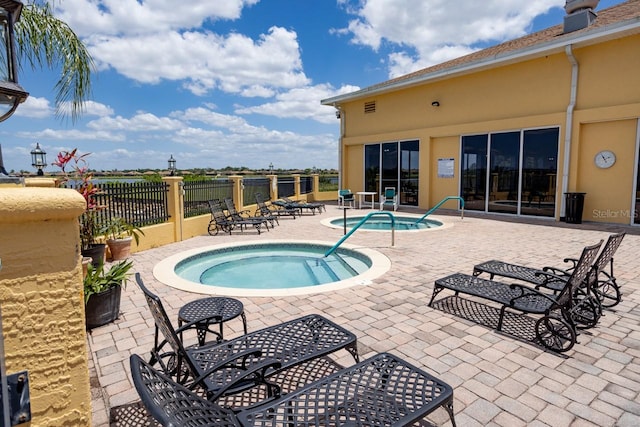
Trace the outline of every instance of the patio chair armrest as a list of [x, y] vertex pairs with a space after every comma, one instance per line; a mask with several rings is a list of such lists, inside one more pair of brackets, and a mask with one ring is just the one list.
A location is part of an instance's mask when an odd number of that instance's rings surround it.
[[568, 263], [572, 263], [571, 267], [567, 268], [566, 271], [570, 271], [573, 270], [576, 266], [579, 260], [575, 258], [565, 258], [563, 261], [563, 262]]
[[[550, 288], [556, 290], [561, 289], [567, 282], [570, 276], [570, 274], [563, 270], [552, 267], [544, 267], [543, 270], [535, 273], [535, 277], [541, 277], [544, 279], [543, 283], [535, 286], [535, 289], [539, 289], [541, 287]], [[556, 283], [560, 285], [555, 287], [549, 285], [555, 284]]]
[[542, 271], [549, 273], [549, 274], [566, 280], [566, 277], [570, 276], [570, 272], [566, 270], [560, 268], [548, 266], [544, 266], [546, 267], [543, 267]]

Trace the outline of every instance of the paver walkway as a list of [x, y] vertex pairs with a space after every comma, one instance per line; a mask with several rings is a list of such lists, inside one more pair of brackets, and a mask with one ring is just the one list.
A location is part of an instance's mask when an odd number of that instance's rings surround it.
[[[534, 266], [559, 265], [566, 256], [578, 256], [585, 245], [595, 243], [622, 228], [595, 224], [571, 225], [542, 220], [534, 224], [480, 217], [436, 216], [453, 225], [447, 228], [425, 232], [395, 232], [395, 247], [391, 246], [390, 232], [358, 231], [346, 242], [378, 250], [392, 261], [391, 270], [370, 284], [339, 291], [301, 296], [240, 298], [244, 304], [250, 331], [312, 313], [321, 313], [357, 334], [361, 359], [385, 350], [396, 354], [440, 377], [454, 388], [456, 420], [459, 426], [640, 426], [640, 230], [631, 227], [615, 257], [616, 275], [623, 291], [623, 302], [607, 312], [597, 327], [582, 333], [576, 346], [564, 355], [548, 352], [529, 341], [526, 322], [513, 330], [521, 331], [516, 338], [450, 313], [452, 307], [482, 319], [491, 314], [489, 306], [451, 299], [433, 308], [427, 306], [436, 279], [457, 271], [471, 273], [474, 264], [493, 258]], [[131, 353], [147, 355], [153, 340], [153, 322], [142, 294], [135, 283], [130, 283], [123, 293], [120, 319], [112, 324], [93, 330], [88, 339], [92, 360], [93, 425], [98, 427], [108, 425], [107, 408], [137, 400], [137, 394], [130, 381], [128, 359]], [[179, 251], [229, 242], [278, 239], [323, 240], [332, 244], [342, 237], [342, 229], [331, 229], [320, 224], [321, 218], [342, 217], [342, 210], [327, 205], [327, 212], [294, 220], [282, 219], [276, 228], [259, 236], [251, 231], [241, 234], [200, 237], [133, 255], [135, 267], [151, 290], [159, 295], [177, 325], [177, 310], [186, 303], [203, 296], [173, 289], [153, 279], [152, 269], [158, 261]], [[427, 419], [435, 425], [450, 425], [446, 411], [438, 410]], [[225, 324], [225, 337], [242, 333], [242, 321]], [[349, 356], [341, 353], [338, 363], [353, 364]], [[436, 298], [441, 299], [451, 295], [445, 291]], [[352, 209], [348, 215], [361, 214]]]

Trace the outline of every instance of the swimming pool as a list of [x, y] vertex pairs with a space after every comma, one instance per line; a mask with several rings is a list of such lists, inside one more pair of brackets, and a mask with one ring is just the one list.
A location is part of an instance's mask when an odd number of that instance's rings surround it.
[[[396, 231], [420, 231], [436, 229], [445, 226], [443, 221], [432, 218], [427, 218], [417, 222], [422, 217], [418, 215], [400, 215], [394, 214]], [[385, 215], [371, 217], [362, 225], [357, 230], [391, 231], [391, 219]], [[323, 221], [323, 224], [335, 228], [344, 228], [344, 217], [336, 217]], [[351, 229], [362, 220], [365, 216], [352, 216], [346, 218], [346, 228]]]
[[367, 284], [390, 268], [390, 261], [377, 251], [345, 244], [341, 245], [336, 254], [325, 258], [324, 253], [334, 245], [326, 242], [274, 241], [259, 241], [209, 247], [191, 250], [174, 255], [158, 263], [154, 269], [154, 276], [167, 285], [188, 291], [209, 294], [251, 296], [271, 296], [313, 293], [345, 288], [350, 286]]

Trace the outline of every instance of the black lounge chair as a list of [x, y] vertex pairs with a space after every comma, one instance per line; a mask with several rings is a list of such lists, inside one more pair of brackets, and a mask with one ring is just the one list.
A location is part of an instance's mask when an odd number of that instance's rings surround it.
[[185, 347], [181, 338], [183, 333], [204, 320], [197, 320], [174, 329], [159, 298], [145, 287], [138, 272], [135, 279], [144, 294], [155, 323], [155, 339], [150, 358], [151, 365], [158, 364], [165, 373], [175, 377], [178, 382], [190, 388], [203, 390], [208, 399], [212, 400], [257, 388], [262, 397], [272, 395], [279, 386], [270, 380], [280, 378], [293, 371], [298, 384], [306, 384], [335, 369], [338, 365], [324, 363], [328, 355], [342, 349], [348, 351], [357, 363], [358, 359], [355, 335], [320, 315], [309, 315], [249, 333], [227, 341], [209, 343], [203, 346]]
[[436, 280], [429, 306], [433, 304], [435, 296], [445, 288], [454, 291], [456, 296], [460, 294], [466, 294], [488, 300], [501, 305], [497, 329], [501, 330], [506, 309], [509, 308], [527, 314], [537, 314], [542, 316], [537, 321], [535, 327], [536, 338], [547, 348], [555, 351], [562, 352], [568, 351], [576, 343], [577, 335], [576, 326], [572, 312], [574, 308], [574, 296], [578, 287], [582, 286], [585, 280], [596, 280], [596, 276], [591, 267], [602, 244], [602, 240], [598, 244], [585, 247], [580, 257], [561, 291], [555, 295], [543, 293], [528, 286], [506, 283], [483, 279], [475, 276], [458, 273]]
[[226, 215], [223, 207], [221, 203], [218, 199], [208, 201], [210, 207], [212, 218], [209, 223], [208, 228], [208, 233], [211, 235], [217, 235], [219, 231], [231, 234], [233, 230], [238, 226], [243, 233], [245, 227], [250, 226], [254, 227], [260, 235], [262, 225], [265, 221], [261, 220], [255, 220], [251, 218], [243, 219], [234, 219]]
[[251, 217], [249, 214], [249, 210], [238, 211], [232, 198], [225, 198], [224, 203], [226, 207], [227, 212], [227, 216], [237, 223], [246, 223], [247, 221], [251, 222], [249, 223], [258, 222], [265, 225], [265, 227], [268, 231], [268, 226], [269, 220], [263, 217]]
[[[569, 276], [575, 267], [578, 260], [574, 258], [565, 258], [563, 262], [572, 264], [569, 268], [545, 267], [538, 269], [496, 260], [490, 260], [474, 266], [474, 276], [484, 273], [489, 274], [492, 280], [496, 275], [524, 281], [533, 284], [536, 289], [546, 288], [556, 293], [563, 289]], [[599, 279], [594, 283], [593, 290], [578, 290], [583, 294], [591, 292], [596, 295], [601, 305], [608, 308], [615, 306], [621, 301], [621, 293], [613, 272], [613, 262], [614, 256], [626, 233], [611, 234], [592, 267], [597, 273]]]
[[257, 209], [255, 215], [261, 215], [266, 217], [273, 216], [277, 217], [286, 216], [292, 216], [294, 219], [300, 214], [300, 210], [297, 208], [288, 208], [284, 206], [279, 206], [272, 204], [267, 204], [267, 202], [264, 198], [261, 193], [255, 193], [255, 197], [257, 205]]
[[383, 353], [279, 397], [265, 401], [255, 407], [242, 409], [224, 407], [204, 399], [156, 370], [137, 355], [130, 356], [131, 374], [135, 386], [145, 407], [157, 421], [166, 426], [183, 427], [218, 426], [368, 426], [407, 426], [414, 425], [439, 407], [445, 407], [454, 427], [453, 390], [449, 385], [388, 353]]
[[273, 203], [280, 206], [287, 208], [294, 208], [299, 210], [300, 214], [302, 214], [304, 208], [310, 211], [314, 216], [316, 212], [321, 213], [323, 210], [326, 211], [325, 203], [315, 202], [307, 202], [295, 201], [287, 197], [282, 197], [281, 200], [274, 201]]

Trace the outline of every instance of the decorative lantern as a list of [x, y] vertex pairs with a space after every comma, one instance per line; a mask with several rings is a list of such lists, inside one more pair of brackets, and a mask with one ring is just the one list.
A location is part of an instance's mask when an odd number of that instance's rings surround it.
[[12, 115], [20, 103], [24, 102], [29, 94], [18, 84], [17, 75], [18, 66], [16, 61], [15, 52], [14, 25], [19, 19], [23, 5], [20, 1], [12, 0], [0, 0], [0, 38], [4, 45], [0, 50], [0, 121], [4, 121]]
[[32, 166], [37, 169], [37, 176], [44, 176], [43, 169], [47, 166], [46, 161], [46, 152], [40, 148], [39, 143], [37, 143], [35, 148], [30, 152], [32, 159]]
[[170, 172], [170, 176], [174, 176], [175, 175], [176, 167], [176, 161], [173, 157], [172, 154], [168, 160], [168, 168]]

